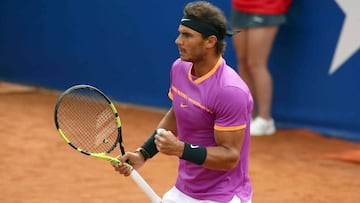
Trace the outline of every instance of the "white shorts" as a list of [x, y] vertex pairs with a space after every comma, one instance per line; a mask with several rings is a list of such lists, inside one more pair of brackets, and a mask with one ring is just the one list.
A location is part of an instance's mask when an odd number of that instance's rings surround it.
[[[169, 191], [164, 194], [162, 201], [162, 203], [218, 203], [218, 202], [207, 200], [201, 200], [195, 199], [185, 194], [180, 191], [175, 187], [172, 187]], [[227, 203], [251, 203], [251, 200], [246, 201], [242, 201], [235, 195], [231, 201]]]

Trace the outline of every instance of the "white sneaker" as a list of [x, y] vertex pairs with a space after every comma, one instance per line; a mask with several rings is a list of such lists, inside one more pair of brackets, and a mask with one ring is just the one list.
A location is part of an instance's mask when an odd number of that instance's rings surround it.
[[250, 128], [250, 132], [251, 136], [256, 136], [271, 135], [275, 133], [276, 131], [275, 125], [273, 119], [269, 120], [267, 120], [263, 118], [258, 116], [258, 117], [251, 121]]

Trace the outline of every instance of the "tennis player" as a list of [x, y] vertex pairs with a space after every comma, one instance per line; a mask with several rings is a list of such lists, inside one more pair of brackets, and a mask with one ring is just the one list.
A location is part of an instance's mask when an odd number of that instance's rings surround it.
[[[222, 56], [226, 45], [224, 38], [227, 34], [227, 23], [223, 13], [219, 8], [207, 2], [201, 1], [187, 3], [184, 9], [184, 15], [178, 28], [179, 34], [175, 41], [179, 50], [180, 58], [173, 63], [170, 75], [170, 86], [168, 95], [172, 102], [172, 106], [157, 126], [166, 130], [160, 133], [154, 132], [136, 152], [127, 152], [121, 159], [122, 163], [129, 159], [135, 169], [140, 168], [145, 162], [159, 152], [171, 156], [179, 157], [178, 175], [175, 185], [163, 197], [163, 203], [251, 203], [252, 195], [252, 188], [248, 172], [248, 160], [250, 136], [249, 131], [253, 101], [250, 91], [237, 72], [227, 65]], [[126, 176], [130, 175], [130, 170], [126, 165], [114, 166], [115, 170]]]

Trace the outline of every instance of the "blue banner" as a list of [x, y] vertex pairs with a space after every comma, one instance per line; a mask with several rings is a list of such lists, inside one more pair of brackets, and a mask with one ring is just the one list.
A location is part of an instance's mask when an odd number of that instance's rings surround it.
[[[133, 1], [70, 0], [38, 1], [5, 0], [0, 2], [0, 79], [10, 81], [62, 90], [74, 84], [87, 83], [98, 87], [118, 101], [162, 108], [167, 108], [172, 104], [167, 97], [170, 65], [179, 55], [174, 41], [178, 34], [177, 30], [183, 7], [189, 1], [169, 1], [161, 0], [137, 2]], [[304, 128], [313, 130], [326, 135], [360, 142], [360, 97], [358, 90], [360, 82], [355, 76], [360, 75], [360, 14], [357, 10], [360, 6], [360, 1], [344, 0], [321, 0], [317, 1], [305, 0], [294, 0], [288, 15], [288, 21], [279, 30], [271, 55], [269, 65], [274, 81], [273, 114], [279, 128]], [[237, 63], [231, 41], [228, 41], [228, 46], [224, 58], [235, 68]], [[230, 1], [216, 0], [210, 1], [223, 9], [228, 17], [230, 9]]]

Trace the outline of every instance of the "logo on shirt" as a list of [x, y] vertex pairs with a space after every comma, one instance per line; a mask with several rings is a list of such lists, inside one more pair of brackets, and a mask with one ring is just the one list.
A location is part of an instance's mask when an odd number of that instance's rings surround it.
[[180, 107], [183, 108], [187, 108], [188, 106], [189, 105], [185, 104], [182, 102], [181, 104], [180, 102]]

